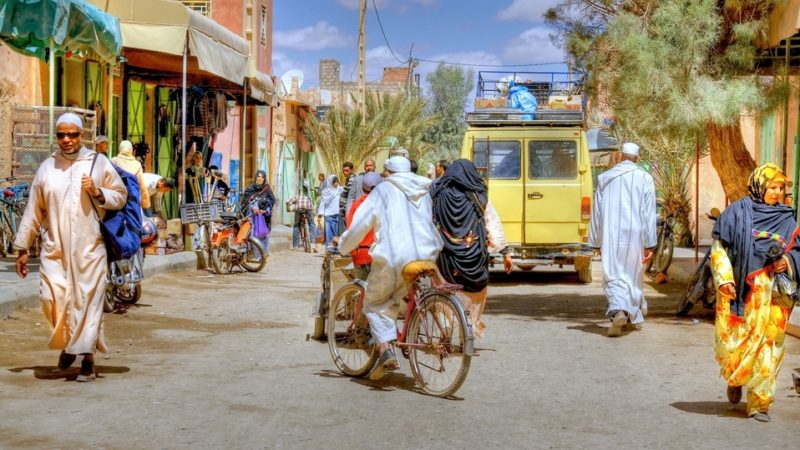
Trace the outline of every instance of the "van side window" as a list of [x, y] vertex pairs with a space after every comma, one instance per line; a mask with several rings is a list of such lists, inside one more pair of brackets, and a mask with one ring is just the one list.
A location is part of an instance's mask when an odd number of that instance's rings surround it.
[[530, 141], [528, 146], [529, 156], [529, 178], [536, 179], [574, 179], [577, 175], [577, 141]]
[[[489, 178], [500, 179], [519, 179], [521, 174], [521, 143], [518, 141], [498, 141], [475, 140], [473, 149], [474, 163], [479, 168], [489, 168]], [[486, 160], [488, 155], [488, 165]]]

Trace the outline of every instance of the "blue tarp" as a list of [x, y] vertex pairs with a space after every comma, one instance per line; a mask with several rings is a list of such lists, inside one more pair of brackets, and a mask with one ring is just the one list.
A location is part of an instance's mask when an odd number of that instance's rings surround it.
[[0, 39], [15, 50], [23, 54], [47, 61], [47, 50], [51, 45], [51, 38], [57, 54], [62, 55], [71, 52], [81, 54], [93, 54], [108, 62], [113, 62], [122, 50], [122, 38], [118, 19], [81, 0], [1, 0], [0, 5]]

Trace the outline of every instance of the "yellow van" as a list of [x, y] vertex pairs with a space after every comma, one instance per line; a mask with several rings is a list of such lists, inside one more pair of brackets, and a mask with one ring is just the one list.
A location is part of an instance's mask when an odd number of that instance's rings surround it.
[[[525, 115], [519, 109], [503, 108], [478, 108], [467, 114], [468, 127], [463, 142], [461, 157], [472, 160], [487, 180], [489, 198], [502, 220], [510, 254], [517, 268], [527, 271], [538, 265], [574, 266], [582, 283], [590, 283], [592, 250], [588, 245], [588, 229], [592, 206], [593, 186], [590, 156], [582, 110], [549, 109], [545, 106], [537, 109], [535, 114]], [[540, 106], [553, 93], [550, 88], [545, 95], [537, 94]], [[479, 83], [479, 95], [484, 93]]]

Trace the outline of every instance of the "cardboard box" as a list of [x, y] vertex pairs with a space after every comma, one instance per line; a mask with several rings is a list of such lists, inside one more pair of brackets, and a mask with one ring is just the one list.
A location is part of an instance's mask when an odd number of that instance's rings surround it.
[[169, 234], [167, 229], [159, 229], [158, 232], [157, 237], [159, 240], [163, 240], [167, 239]]
[[508, 99], [504, 97], [499, 98], [476, 98], [474, 102], [474, 109], [497, 108], [508, 108]]
[[582, 97], [578, 95], [572, 95], [568, 96], [562, 95], [551, 95], [548, 100], [548, 109], [561, 109], [579, 111], [582, 109]]
[[181, 234], [182, 230], [182, 224], [180, 220], [180, 219], [175, 218], [177, 219], [171, 219], [167, 221], [167, 225], [166, 229], [169, 235], [170, 234]]

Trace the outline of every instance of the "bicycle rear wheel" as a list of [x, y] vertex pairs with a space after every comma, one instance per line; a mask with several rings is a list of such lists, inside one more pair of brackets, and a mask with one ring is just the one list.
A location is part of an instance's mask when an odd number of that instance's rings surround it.
[[432, 396], [445, 397], [453, 395], [461, 386], [465, 380], [470, 366], [471, 355], [465, 353], [469, 332], [463, 311], [455, 298], [450, 295], [434, 292], [421, 299], [421, 306], [413, 311], [410, 319], [407, 340], [410, 364], [414, 377], [424, 392]]
[[379, 355], [376, 346], [370, 342], [371, 338], [368, 321], [362, 312], [356, 319], [355, 315], [357, 308], [364, 294], [364, 290], [359, 284], [350, 283], [345, 285], [337, 291], [330, 303], [327, 327], [329, 348], [333, 360], [338, 369], [345, 375], [356, 377], [362, 377], [368, 374], [374, 365]]
[[303, 248], [306, 253], [311, 253], [311, 245], [310, 232], [307, 220], [304, 220], [301, 225], [301, 236]]

